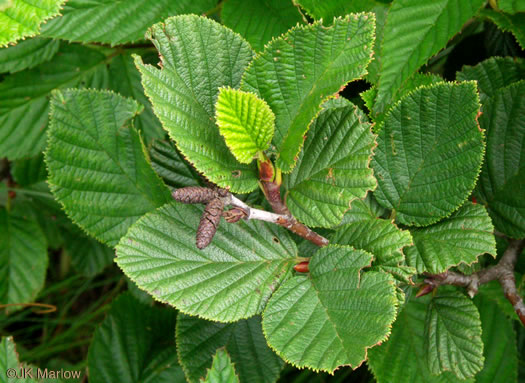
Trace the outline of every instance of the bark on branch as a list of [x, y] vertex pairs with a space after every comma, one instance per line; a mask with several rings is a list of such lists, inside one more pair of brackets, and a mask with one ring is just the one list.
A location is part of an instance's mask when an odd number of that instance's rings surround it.
[[470, 297], [473, 297], [478, 291], [480, 285], [487, 283], [493, 280], [498, 280], [503, 289], [505, 296], [514, 308], [523, 325], [525, 326], [525, 305], [522, 298], [517, 291], [514, 270], [518, 257], [525, 247], [525, 240], [510, 240], [509, 245], [500, 261], [496, 265], [488, 267], [477, 272], [467, 276], [457, 272], [449, 271], [440, 274], [428, 275], [425, 281], [426, 286], [424, 286], [418, 295], [420, 296], [430, 292], [441, 285], [452, 285], [465, 287]]
[[[328, 245], [329, 240], [315, 232], [303, 224], [299, 222], [288, 212], [288, 214], [279, 214], [253, 208], [249, 206], [231, 194], [226, 198], [225, 204], [229, 204], [243, 210], [246, 215], [245, 219], [255, 219], [274, 223], [279, 225], [310, 241], [320, 247]], [[278, 209], [280, 211], [284, 210]]]
[[[328, 245], [329, 241], [306, 226], [296, 220], [290, 213], [280, 198], [279, 188], [273, 186], [269, 189], [272, 199], [270, 203], [275, 212], [269, 212], [251, 207], [224, 189], [214, 189], [202, 187], [187, 187], [178, 189], [172, 193], [172, 197], [179, 202], [192, 204], [195, 203], [206, 203], [208, 206], [213, 203], [220, 201], [222, 207], [229, 205], [234, 207], [234, 209], [222, 212], [222, 216], [230, 223], [236, 222], [241, 219], [252, 220], [260, 220], [277, 224], [293, 232], [319, 246], [324, 246]], [[205, 212], [201, 220], [201, 224], [197, 233], [197, 246], [201, 249], [207, 246], [211, 241], [219, 224], [218, 220], [214, 220], [212, 225], [210, 219], [209, 214]], [[215, 209], [212, 217], [218, 218]], [[269, 184], [276, 186], [276, 184], [270, 183]]]

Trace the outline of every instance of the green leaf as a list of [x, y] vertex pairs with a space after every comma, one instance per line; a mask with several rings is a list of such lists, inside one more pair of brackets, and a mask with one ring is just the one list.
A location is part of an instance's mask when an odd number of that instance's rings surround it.
[[294, 2], [300, 5], [309, 15], [315, 19], [323, 19], [329, 23], [330, 23], [334, 17], [340, 17], [351, 13], [371, 11], [376, 6], [380, 5], [379, 1], [371, 0], [355, 0], [346, 2], [338, 0], [326, 0], [322, 1], [312, 0], [294, 0]]
[[476, 14], [479, 9], [485, 4], [485, 0], [437, 0], [429, 2], [418, 0], [394, 0], [387, 17], [382, 46], [382, 61], [375, 112], [380, 113], [386, 111], [396, 93], [413, 74], [432, 56], [442, 49], [453, 36], [460, 31], [464, 23]]
[[520, 81], [496, 92], [493, 98], [488, 99], [483, 108], [483, 114], [479, 120], [482, 128], [486, 130], [487, 140], [486, 159], [484, 163], [477, 191], [481, 201], [487, 204], [489, 213], [497, 230], [515, 238], [525, 238], [525, 201], [523, 197], [525, 186], [525, 128], [525, 81]]
[[68, 0], [62, 12], [63, 16], [55, 19], [46, 24], [42, 33], [46, 36], [63, 39], [71, 41], [108, 43], [114, 45], [135, 42], [143, 39], [147, 28], [169, 16], [173, 16], [178, 14], [193, 13], [202, 14], [214, 7], [216, 0], [180, 0], [176, 1], [164, 0], [149, 1], [145, 0], [122, 0], [118, 1], [110, 0], [87, 1], [83, 0]]
[[[417, 72], [411, 76], [393, 98], [391, 102], [392, 104], [396, 103], [404, 96], [405, 96], [421, 86], [429, 86], [445, 81], [438, 75], [434, 74], [422, 73]], [[381, 128], [386, 113], [374, 115], [375, 107], [375, 103], [378, 90], [377, 86], [373, 86], [373, 87], [364, 92], [359, 95], [365, 103], [366, 107], [371, 111], [369, 114], [370, 118], [375, 122], [375, 131], [378, 132]]]
[[223, 5], [221, 15], [221, 19], [225, 26], [230, 28], [244, 37], [256, 51], [262, 51], [265, 45], [273, 38], [285, 33], [289, 29], [302, 21], [301, 15], [296, 7], [291, 0], [254, 0], [250, 1], [236, 0], [227, 0]]
[[245, 193], [258, 188], [256, 168], [252, 165], [243, 165], [237, 162], [226, 145], [215, 123], [215, 104], [220, 86], [238, 87], [243, 72], [254, 54], [248, 44], [238, 35], [221, 25], [209, 19], [189, 15], [170, 18], [163, 24], [156, 24], [149, 31], [147, 37], [153, 41], [161, 55], [162, 69], [149, 65], [144, 65], [139, 57], [134, 60], [142, 75], [142, 81], [146, 94], [152, 102], [155, 113], [181, 152], [196, 168], [213, 182], [222, 187], [229, 187], [233, 193]]
[[259, 316], [255, 316], [248, 319], [226, 324], [208, 321], [195, 317], [179, 314], [177, 321], [176, 339], [179, 358], [189, 383], [197, 383], [206, 373], [206, 369], [212, 365], [212, 357], [216, 350], [224, 347], [231, 357], [241, 382], [260, 383], [272, 383], [277, 380], [284, 363], [268, 346], [264, 337], [261, 326], [261, 320]]
[[510, 13], [513, 14], [519, 12], [525, 12], [525, 1], [521, 0], [498, 0], [497, 4], [498, 8], [504, 12]]
[[307, 130], [311, 122], [320, 110], [320, 106], [325, 99], [339, 91], [345, 84], [366, 74], [366, 67], [371, 60], [374, 38], [374, 14], [367, 13], [350, 15], [344, 18], [334, 19], [333, 25], [326, 27], [319, 22], [305, 26], [298, 26], [279, 38], [272, 40], [250, 65], [243, 76], [242, 89], [256, 94], [267, 102], [276, 116], [276, 128], [273, 142], [279, 154], [276, 165], [286, 173], [293, 169]]
[[209, 369], [206, 378], [202, 381], [205, 383], [239, 383], [239, 379], [236, 374], [234, 366], [227, 352], [223, 349], [219, 349], [213, 358], [213, 362], [211, 368]]
[[387, 210], [380, 205], [378, 203], [372, 193], [368, 193], [366, 198], [354, 201], [350, 209], [346, 212], [341, 224], [344, 224], [353, 222], [356, 220], [361, 220], [371, 218], [376, 218], [383, 217], [387, 214]]
[[[28, 375], [32, 374], [36, 377], [36, 368], [20, 363], [12, 335], [8, 337], [2, 337], [0, 343], [0, 371], [3, 371], [0, 375], [0, 383], [9, 383], [14, 381], [22, 383], [36, 383], [37, 379], [33, 379]], [[15, 370], [16, 376], [12, 376], [6, 375], [13, 370]], [[27, 377], [21, 376], [21, 371], [28, 371]]]
[[496, 24], [501, 31], [511, 32], [522, 49], [525, 49], [525, 13], [520, 13], [513, 15], [503, 13], [487, 9], [480, 10], [480, 15]]
[[90, 277], [94, 276], [100, 273], [108, 266], [112, 263], [114, 256], [114, 250], [92, 238], [85, 235], [79, 230], [73, 230], [72, 232], [63, 230], [62, 234], [64, 237], [64, 249], [71, 258], [73, 266], [80, 274]]
[[396, 266], [405, 260], [402, 251], [404, 247], [412, 245], [412, 238], [409, 231], [399, 229], [393, 222], [386, 220], [373, 217], [364, 217], [357, 214], [355, 218], [352, 218], [352, 207], [347, 214], [347, 222], [351, 220], [350, 222], [338, 227], [331, 240], [331, 242], [343, 245], [350, 245], [358, 249], [366, 250], [374, 255], [374, 264]]
[[171, 141], [163, 141], [155, 140], [150, 150], [150, 154], [153, 168], [157, 174], [161, 177], [168, 186], [175, 189], [187, 186], [197, 186], [200, 184], [197, 180], [199, 176], [193, 168], [187, 163]]
[[427, 87], [421, 87], [406, 96], [387, 113], [378, 137], [378, 145], [371, 163], [378, 182], [378, 188], [374, 194], [380, 204], [395, 211], [397, 221], [407, 225], [425, 226], [433, 223], [451, 214], [464, 202], [473, 189], [480, 170], [484, 151], [483, 135], [476, 120], [479, 109], [479, 102], [475, 82], [464, 82], [459, 84], [443, 83]]
[[59, 14], [61, 7], [65, 0], [39, 0], [36, 5], [33, 1], [22, 0], [8, 0], [0, 3], [0, 48], [8, 44], [25, 37], [34, 36], [39, 33], [41, 23]]
[[46, 157], [49, 173], [49, 183], [54, 196], [63, 205], [68, 216], [88, 233], [108, 245], [114, 246], [136, 220], [148, 212], [170, 200], [169, 191], [155, 173], [146, 157], [140, 137], [134, 128], [130, 125], [130, 120], [142, 109], [136, 102], [106, 91], [82, 90], [71, 89], [54, 93], [51, 103], [51, 123]]
[[21, 41], [16, 45], [11, 47], [0, 49], [0, 73], [7, 72], [12, 73], [32, 68], [51, 59], [57, 52], [61, 43], [56, 40], [41, 38], [37, 38], [39, 37]]
[[[48, 263], [47, 246], [46, 239], [29, 205], [16, 202], [9, 211], [0, 206], [0, 304], [25, 303], [32, 302], [43, 287]], [[15, 311], [21, 307], [8, 308], [8, 311]]]
[[137, 130], [141, 132], [147, 144], [154, 139], [164, 139], [165, 133], [160, 122], [153, 112], [151, 104], [144, 92], [141, 82], [141, 77], [139, 72], [135, 66], [133, 59], [129, 54], [116, 56], [112, 61], [109, 67], [110, 82], [109, 87], [125, 97], [133, 98], [144, 106], [144, 110], [136, 119], [134, 124]]
[[479, 256], [488, 253], [496, 256], [495, 238], [493, 234], [494, 228], [485, 208], [468, 202], [457, 211], [447, 218], [429, 227], [413, 229], [411, 231], [415, 246], [405, 249], [407, 263], [417, 269], [418, 273], [427, 272], [434, 274], [443, 272], [462, 263], [469, 265], [477, 261]]
[[483, 352], [483, 343], [481, 337], [481, 324], [479, 312], [473, 302], [463, 294], [455, 291], [441, 293], [432, 299], [428, 307], [425, 325], [425, 351], [430, 371], [434, 374], [440, 374], [445, 371], [451, 371], [461, 379], [472, 377], [483, 368], [484, 361]]
[[488, 299], [490, 299], [498, 305], [500, 311], [505, 314], [507, 318], [513, 320], [520, 321], [512, 305], [505, 297], [505, 295], [501, 286], [497, 280], [484, 284], [479, 286], [479, 293]]
[[312, 125], [296, 164], [296, 170], [284, 178], [287, 190], [286, 203], [294, 216], [307, 225], [315, 227], [332, 227], [340, 223], [346, 210], [350, 207], [352, 201], [359, 198], [364, 198], [367, 192], [375, 188], [376, 182], [369, 164], [375, 144], [375, 139], [365, 115], [354, 105], [342, 99], [328, 101], [324, 104], [323, 109]]
[[211, 244], [205, 250], [199, 250], [195, 245], [195, 233], [203, 209], [193, 205], [185, 205], [173, 202], [147, 215], [133, 226], [117, 247], [117, 263], [130, 278], [160, 301], [168, 303], [185, 313], [216, 321], [229, 322], [248, 317], [261, 312], [272, 293], [288, 276], [297, 256], [296, 246], [284, 229], [272, 224], [260, 222], [240, 222], [234, 225], [223, 223], [219, 228]]
[[397, 301], [393, 278], [386, 274], [377, 272], [362, 272], [362, 269], [370, 265], [372, 258], [371, 254], [348, 247], [329, 246], [320, 249], [311, 259], [309, 277], [297, 276], [284, 283], [271, 298], [263, 316], [263, 330], [270, 346], [285, 360], [299, 368], [306, 367], [316, 370], [332, 372], [340, 366], [349, 365], [353, 368], [358, 367], [366, 358], [367, 349], [386, 339], [390, 332], [390, 327], [396, 316]]
[[54, 59], [30, 70], [20, 72], [5, 78], [0, 84], [0, 157], [7, 157], [11, 160], [35, 156], [44, 150], [49, 110], [49, 98], [52, 90], [71, 86], [100, 87], [107, 86], [108, 78], [106, 66], [106, 56], [96, 50], [77, 45], [63, 45]]
[[374, 375], [378, 383], [411, 383], [415, 382], [436, 383], [473, 383], [474, 379], [459, 380], [452, 372], [445, 372], [438, 376], [432, 375], [427, 365], [424, 350], [424, 342], [425, 336], [424, 329], [427, 307], [431, 297], [426, 296], [421, 298], [413, 299], [406, 304], [393, 325], [389, 340], [380, 346], [369, 350], [367, 363]]
[[473, 299], [479, 311], [482, 328], [482, 340], [484, 347], [484, 355], [485, 361], [483, 369], [476, 376], [476, 383], [490, 383], [498, 381], [505, 382], [518, 382], [518, 354], [516, 344], [516, 335], [511, 322], [507, 318], [496, 303], [492, 301], [483, 294], [479, 294]]
[[257, 153], [268, 149], [269, 145], [274, 133], [275, 123], [275, 117], [272, 111], [266, 102], [258, 98], [255, 94], [241, 91], [227, 87], [228, 88], [220, 88], [216, 105], [216, 119], [221, 133], [224, 137], [227, 145], [235, 157], [239, 162], [248, 164], [252, 162]]
[[133, 383], [151, 382], [160, 383], [181, 383], [185, 382], [184, 374], [177, 361], [175, 341], [174, 335], [176, 312], [170, 309], [148, 306], [138, 301], [127, 292], [116, 299], [112, 304], [111, 309], [102, 324], [95, 331], [92, 342], [89, 348], [88, 357], [89, 381], [93, 383], [105, 383], [110, 382]]
[[457, 72], [456, 78], [460, 81], [477, 81], [478, 88], [480, 92], [480, 98], [483, 105], [489, 97], [493, 97], [498, 90], [522, 79], [525, 79], [525, 61], [518, 57], [492, 57], [474, 66], [464, 66], [460, 72]]
[[17, 185], [22, 186], [30, 186], [47, 179], [47, 173], [44, 161], [44, 157], [42, 153], [41, 153], [33, 158], [23, 159], [12, 162], [10, 171], [13, 178]]
[[[385, 26], [390, 4], [382, 4], [378, 3], [371, 11], [375, 12], [376, 18], [376, 35], [374, 47], [373, 58], [371, 62], [367, 68], [368, 73], [365, 77], [366, 80], [372, 84], [377, 84], [379, 80], [379, 74], [381, 70], [382, 62], [381, 49], [384, 36], [384, 32]], [[365, 3], [370, 3], [368, 0], [364, 0]]]

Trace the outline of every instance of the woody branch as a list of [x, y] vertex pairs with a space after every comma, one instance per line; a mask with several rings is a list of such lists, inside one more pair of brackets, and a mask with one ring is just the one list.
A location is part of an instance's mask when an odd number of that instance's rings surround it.
[[478, 291], [479, 286], [494, 280], [498, 280], [507, 299], [512, 305], [523, 325], [525, 326], [525, 304], [522, 298], [517, 291], [514, 270], [518, 257], [525, 247], [525, 240], [517, 240], [511, 239], [505, 252], [498, 264], [488, 267], [470, 275], [466, 275], [452, 271], [448, 271], [440, 274], [428, 275], [425, 281], [426, 284], [420, 292], [419, 296], [426, 294], [441, 285], [452, 285], [466, 287], [469, 296], [473, 297]]

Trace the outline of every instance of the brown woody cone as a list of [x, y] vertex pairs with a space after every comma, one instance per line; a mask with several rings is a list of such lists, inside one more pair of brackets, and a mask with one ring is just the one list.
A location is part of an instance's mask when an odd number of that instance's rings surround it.
[[219, 198], [215, 198], [208, 203], [201, 217], [198, 229], [196, 235], [196, 244], [197, 248], [202, 249], [208, 246], [211, 242], [217, 230], [222, 214], [224, 207], [223, 201]]
[[188, 204], [201, 203], [207, 203], [217, 197], [217, 193], [216, 190], [209, 188], [195, 186], [191, 186], [178, 189], [172, 192], [172, 197], [176, 200], [180, 202]]

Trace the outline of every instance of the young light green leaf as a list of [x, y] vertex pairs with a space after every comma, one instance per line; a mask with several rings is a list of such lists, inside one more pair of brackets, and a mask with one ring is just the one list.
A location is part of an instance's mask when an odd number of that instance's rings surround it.
[[51, 102], [51, 121], [46, 159], [49, 172], [49, 183], [53, 193], [71, 219], [91, 235], [110, 246], [114, 246], [136, 220], [145, 214], [170, 200], [169, 191], [154, 172], [145, 155], [145, 150], [138, 133], [130, 124], [130, 120], [141, 111], [141, 107], [134, 101], [106, 91], [83, 90], [74, 89], [55, 92]]
[[162, 69], [143, 64], [139, 57], [134, 60], [142, 75], [142, 81], [146, 95], [150, 98], [155, 113], [183, 155], [201, 172], [213, 182], [222, 187], [230, 187], [231, 192], [244, 193], [257, 189], [257, 174], [254, 165], [243, 165], [238, 162], [227, 147], [215, 123], [215, 104], [220, 86], [238, 87], [243, 72], [252, 58], [253, 53], [247, 42], [235, 33], [214, 21], [201, 17], [186, 15], [167, 19], [164, 24], [156, 24], [149, 31], [147, 37], [153, 41], [161, 55]]
[[481, 167], [484, 149], [483, 135], [477, 123], [477, 116], [479, 109], [479, 101], [475, 82], [464, 82], [459, 84], [449, 83], [442, 83], [427, 87], [420, 87], [400, 100], [386, 116], [378, 137], [378, 145], [371, 163], [378, 182], [378, 188], [374, 194], [380, 204], [395, 211], [397, 221], [407, 225], [425, 226], [434, 223], [455, 211], [466, 199], [473, 189]]
[[208, 371], [206, 378], [202, 380], [205, 383], [239, 383], [239, 379], [236, 374], [234, 365], [231, 360], [231, 359], [226, 350], [222, 349], [218, 349], [217, 352], [213, 358], [213, 362], [211, 367]]
[[525, 49], [525, 13], [519, 13], [512, 15], [507, 14], [488, 9], [484, 9], [480, 11], [480, 15], [496, 24], [498, 28], [502, 30], [507, 32], [511, 32], [522, 49]]
[[[32, 374], [35, 378], [37, 376], [37, 372], [36, 368], [19, 362], [19, 358], [16, 350], [15, 343], [12, 336], [7, 337], [2, 337], [0, 343], [0, 371], [4, 371], [0, 376], [0, 382], [5, 383], [9, 383], [14, 380], [21, 383], [37, 383], [37, 380], [31, 377]], [[20, 371], [27, 371], [27, 376], [22, 375]], [[15, 372], [15, 376], [7, 375], [14, 370]]]
[[302, 21], [301, 15], [296, 7], [291, 0], [253, 0], [249, 1], [239, 0], [229, 0], [223, 3], [221, 15], [221, 19], [225, 26], [230, 28], [244, 37], [256, 51], [262, 51], [265, 45], [273, 38], [285, 33], [289, 29]]
[[284, 229], [275, 225], [259, 222], [240, 222], [234, 225], [221, 224], [211, 244], [205, 250], [199, 250], [195, 245], [195, 232], [198, 226], [202, 209], [194, 205], [185, 205], [173, 202], [147, 215], [135, 224], [117, 246], [117, 263], [129, 277], [158, 300], [171, 304], [183, 312], [216, 321], [228, 322], [246, 318], [261, 312], [272, 293], [288, 276], [297, 255], [296, 246]]
[[415, 382], [436, 383], [473, 383], [474, 379], [459, 380], [452, 372], [445, 372], [437, 376], [432, 374], [428, 368], [424, 352], [424, 341], [425, 337], [424, 330], [425, 318], [428, 304], [431, 298], [429, 295], [421, 298], [413, 299], [406, 304], [393, 325], [391, 334], [387, 342], [378, 347], [373, 348], [369, 350], [367, 363], [374, 375], [378, 383], [411, 383]]
[[387, 17], [382, 46], [382, 64], [375, 108], [375, 113], [381, 113], [386, 111], [396, 93], [420, 66], [426, 63], [429, 58], [443, 48], [454, 35], [459, 32], [466, 21], [475, 15], [478, 10], [485, 4], [485, 0], [473, 0], [469, 1], [457, 0], [437, 0], [429, 2], [418, 0], [394, 0], [392, 4]]
[[476, 383], [491, 383], [496, 381], [509, 382], [518, 382], [518, 353], [516, 345], [516, 335], [514, 330], [512, 324], [501, 310], [497, 304], [483, 294], [478, 294], [474, 299], [480, 315], [482, 330], [482, 339], [484, 347], [484, 355], [485, 361], [483, 369], [476, 376]]
[[227, 88], [220, 88], [216, 105], [216, 120], [221, 133], [224, 137], [227, 145], [235, 157], [239, 162], [248, 164], [252, 162], [257, 153], [266, 150], [269, 146], [274, 133], [275, 123], [275, 117], [272, 111], [266, 102], [260, 99], [254, 94], [226, 87]]
[[315, 253], [310, 262], [310, 273], [308, 277], [297, 276], [284, 283], [271, 298], [263, 315], [263, 329], [269, 344], [283, 359], [296, 366], [331, 372], [340, 366], [349, 365], [354, 368], [360, 365], [366, 358], [367, 349], [386, 339], [396, 315], [397, 301], [393, 277], [379, 272], [362, 272], [362, 269], [370, 265], [372, 258], [371, 254], [348, 247], [327, 246]]
[[272, 40], [250, 65], [243, 76], [242, 89], [256, 94], [267, 102], [276, 116], [276, 130], [273, 142], [279, 154], [276, 165], [287, 174], [293, 169], [307, 130], [313, 119], [319, 113], [321, 103], [328, 97], [336, 93], [349, 82], [359, 78], [366, 73], [366, 67], [371, 60], [374, 38], [374, 15], [370, 13], [365, 13], [334, 19], [333, 25], [326, 27], [319, 22], [305, 26], [298, 26], [279, 38]]
[[55, 40], [36, 37], [24, 41], [20, 41], [17, 45], [11, 47], [0, 49], [0, 73], [7, 72], [12, 73], [32, 68], [51, 59], [57, 52], [61, 43]]
[[41, 23], [59, 14], [62, 4], [67, 0], [40, 0], [36, 3], [25, 0], [8, 0], [0, 3], [0, 48], [25, 37], [34, 36], [39, 33]]
[[[396, 266], [403, 262], [405, 257], [402, 252], [403, 247], [412, 245], [412, 238], [409, 231], [399, 229], [393, 222], [373, 217], [365, 218], [358, 216], [350, 222], [338, 227], [330, 241], [342, 245], [349, 245], [369, 252], [374, 255], [374, 264]], [[346, 215], [352, 216], [352, 208]], [[347, 220], [351, 220], [350, 216]]]
[[123, 54], [115, 57], [112, 61], [109, 67], [110, 82], [109, 87], [123, 96], [133, 98], [144, 106], [144, 111], [138, 115], [133, 126], [141, 133], [148, 145], [154, 139], [161, 139], [165, 138], [165, 133], [160, 122], [153, 112], [151, 104], [144, 92], [141, 82], [141, 76], [134, 64], [133, 58], [128, 54]]
[[376, 187], [376, 181], [369, 165], [375, 143], [375, 139], [365, 115], [354, 105], [343, 99], [329, 100], [323, 105], [323, 109], [312, 125], [298, 159], [295, 171], [284, 178], [284, 184], [287, 190], [286, 203], [293, 215], [307, 225], [315, 227], [332, 227], [338, 225], [353, 200], [365, 197], [366, 193]]
[[474, 66], [464, 66], [460, 72], [457, 72], [456, 78], [460, 81], [477, 81], [478, 88], [480, 92], [480, 98], [483, 105], [488, 97], [493, 97], [498, 90], [520, 80], [525, 79], [525, 61], [518, 57], [492, 57]]
[[63, 39], [71, 41], [108, 43], [114, 45], [128, 43], [142, 40], [148, 27], [170, 16], [189, 13], [203, 14], [215, 6], [215, 0], [157, 0], [152, 2], [145, 0], [98, 0], [94, 2], [81, 0], [68, 0], [62, 12], [63, 16], [52, 20], [44, 26], [42, 32], [44, 36]]
[[[257, 316], [231, 323], [223, 323], [213, 322], [190, 316], [179, 314], [177, 320], [176, 339], [179, 358], [189, 383], [197, 383], [206, 373], [206, 369], [211, 366], [213, 353], [219, 348], [225, 348], [231, 357], [241, 382], [260, 383], [274, 383], [278, 378], [284, 363], [268, 346], [263, 334], [261, 324], [261, 318]], [[260, 368], [261, 364], [265, 368]]]
[[494, 228], [486, 210], [483, 206], [477, 205], [467, 202], [457, 211], [447, 218], [433, 225], [423, 228], [412, 229], [411, 231], [415, 246], [405, 249], [407, 263], [417, 269], [418, 273], [428, 272], [435, 274], [443, 272], [451, 267], [464, 263], [468, 265], [476, 262], [479, 256], [488, 253], [496, 257], [496, 242], [493, 234]]
[[479, 313], [472, 300], [461, 293], [456, 291], [441, 293], [433, 297], [427, 309], [425, 324], [425, 353], [429, 366], [430, 371], [434, 374], [440, 374], [445, 371], [451, 371], [461, 379], [472, 377], [483, 368], [484, 359], [483, 354], [483, 343], [481, 337], [481, 323]]
[[171, 309], [156, 307], [151, 307], [140, 302], [129, 293], [124, 293], [114, 301], [107, 316], [100, 326], [95, 331], [92, 342], [89, 348], [87, 364], [88, 364], [90, 382], [97, 383], [117, 382], [124, 383], [159, 382], [185, 383], [185, 378], [182, 369], [178, 364], [176, 353], [175, 339], [176, 311]]
[[169, 187], [174, 189], [189, 186], [198, 186], [199, 184], [198, 180], [199, 176], [197, 172], [188, 164], [177, 150], [172, 141], [165, 141], [155, 140], [150, 149], [151, 163], [154, 170], [164, 181]]
[[489, 213], [497, 229], [514, 238], [525, 238], [525, 200], [522, 195], [525, 188], [525, 102], [525, 81], [520, 81], [501, 89], [483, 105], [483, 114], [480, 118], [480, 124], [487, 132], [487, 145], [486, 156], [477, 191], [480, 200], [487, 204]]
[[[29, 204], [15, 203], [8, 212], [4, 207], [0, 207], [0, 304], [25, 303], [32, 302], [44, 285], [45, 278], [48, 261], [46, 238], [35, 217]], [[8, 308], [9, 313], [21, 307]]]

